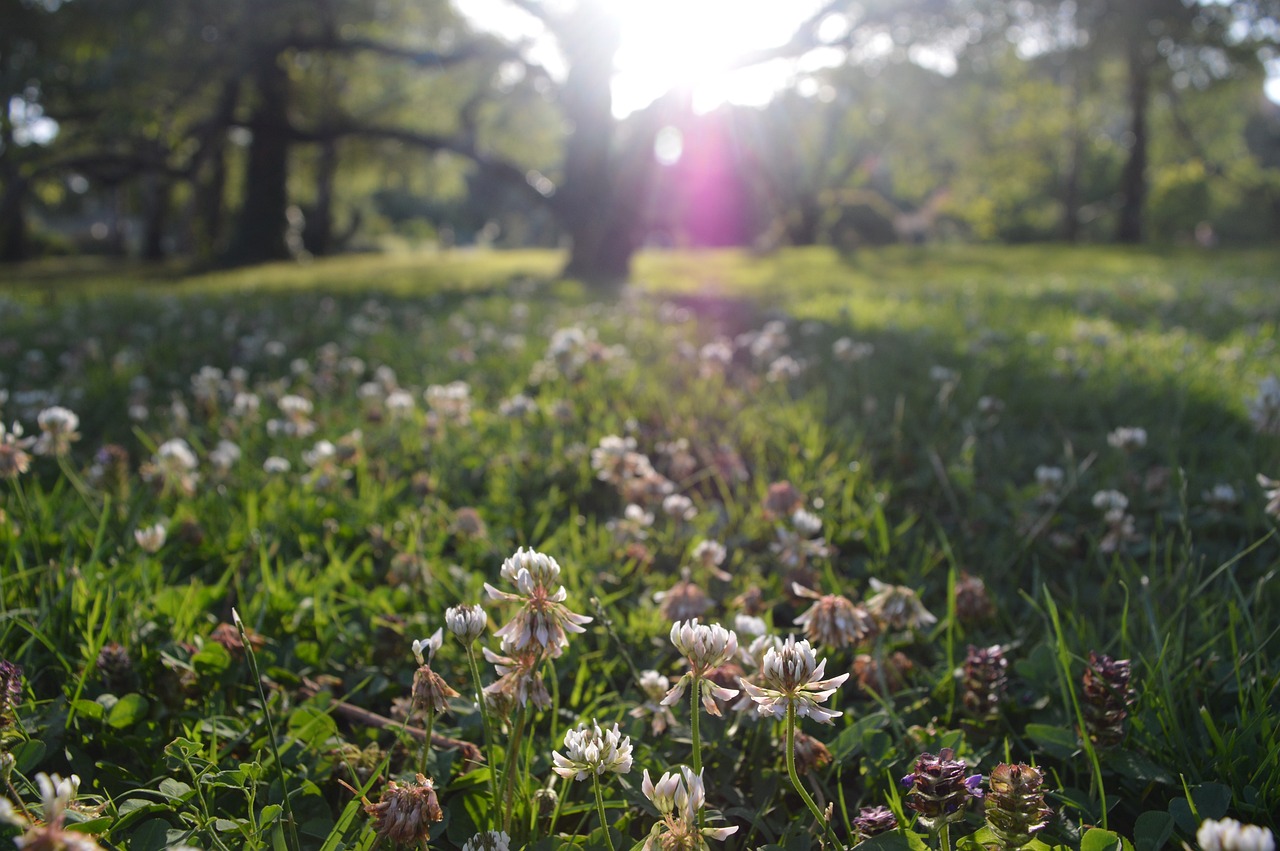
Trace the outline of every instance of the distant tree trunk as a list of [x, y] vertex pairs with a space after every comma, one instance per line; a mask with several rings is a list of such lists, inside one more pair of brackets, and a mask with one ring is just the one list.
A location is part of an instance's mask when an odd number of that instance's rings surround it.
[[287, 197], [287, 173], [290, 133], [285, 119], [288, 109], [288, 79], [276, 55], [263, 57], [258, 63], [253, 76], [258, 98], [251, 120], [253, 137], [249, 146], [242, 205], [234, 238], [225, 260], [234, 265], [249, 264], [284, 259], [290, 257], [285, 240]]
[[570, 257], [563, 274], [603, 288], [626, 281], [638, 240], [637, 228], [642, 206], [625, 194], [626, 187], [620, 185], [615, 138], [616, 124], [612, 112], [611, 82], [615, 55], [621, 40], [618, 26], [601, 4], [591, 4], [561, 41], [570, 64], [563, 92], [565, 115], [572, 130], [565, 149], [563, 182], [556, 201], [558, 216], [571, 241]]
[[1080, 121], [1083, 87], [1078, 51], [1068, 58], [1068, 66], [1070, 99], [1068, 106], [1068, 128], [1069, 137], [1063, 179], [1062, 212], [1062, 237], [1067, 243], [1079, 243], [1081, 226], [1080, 215], [1080, 180], [1084, 149], [1084, 139]]
[[146, 182], [146, 214], [142, 250], [143, 260], [154, 262], [163, 260], [165, 256], [164, 240], [169, 209], [170, 195], [170, 183], [160, 175], [150, 175]]
[[1138, 244], [1143, 238], [1143, 219], [1147, 188], [1147, 159], [1148, 137], [1147, 114], [1150, 97], [1150, 65], [1146, 52], [1145, 40], [1141, 36], [1133, 35], [1130, 40], [1128, 52], [1128, 74], [1131, 146], [1121, 177], [1121, 205], [1116, 234], [1117, 242]]
[[304, 233], [306, 246], [313, 255], [322, 256], [329, 254], [334, 250], [333, 204], [335, 179], [338, 163], [337, 141], [331, 137], [321, 142], [317, 166], [316, 187], [316, 198], [314, 208], [308, 211]]
[[226, 130], [232, 120], [240, 88], [239, 79], [224, 81], [212, 133], [206, 145], [204, 177], [195, 184], [195, 212], [197, 235], [197, 251], [203, 259], [212, 259], [222, 252], [226, 226], [227, 141]]
[[25, 211], [25, 204], [28, 187], [26, 180], [16, 173], [6, 176], [4, 191], [0, 195], [0, 262], [15, 263], [29, 259], [29, 249]]

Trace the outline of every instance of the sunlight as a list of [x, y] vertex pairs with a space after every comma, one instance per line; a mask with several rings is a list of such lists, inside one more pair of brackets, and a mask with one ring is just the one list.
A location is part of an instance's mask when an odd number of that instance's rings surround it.
[[[688, 90], [695, 110], [702, 113], [728, 102], [752, 105], [761, 105], [790, 82], [796, 68], [795, 59], [779, 60], [728, 71], [734, 60], [744, 54], [785, 44], [798, 26], [821, 7], [823, 0], [792, 0], [783, 4], [774, 0], [611, 0], [610, 4], [622, 25], [623, 43], [617, 55], [613, 91], [615, 116], [622, 117], [645, 107], [674, 88]], [[542, 28], [528, 15], [503, 0], [454, 0], [459, 10], [480, 27], [510, 40], [534, 39], [532, 55], [554, 74], [564, 70], [550, 38], [538, 39]]]

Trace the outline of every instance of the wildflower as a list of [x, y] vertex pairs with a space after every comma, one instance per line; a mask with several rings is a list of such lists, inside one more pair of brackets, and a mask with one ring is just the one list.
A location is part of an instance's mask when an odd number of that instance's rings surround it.
[[531, 645], [521, 650], [513, 650], [504, 637], [501, 650], [511, 655], [501, 655], [486, 648], [482, 651], [486, 661], [494, 664], [499, 678], [483, 689], [486, 702], [500, 715], [506, 718], [515, 706], [523, 706], [531, 700], [536, 707], [544, 709], [551, 705], [551, 699], [544, 683], [540, 668], [544, 657], [541, 648]]
[[980, 649], [970, 644], [962, 673], [962, 686], [961, 701], [966, 712], [977, 721], [989, 722], [998, 718], [1000, 707], [1006, 693], [1008, 682], [1007, 677], [1008, 661], [999, 645]]
[[676, 721], [672, 710], [661, 702], [670, 687], [670, 682], [667, 677], [654, 670], [647, 670], [641, 673], [639, 685], [645, 697], [645, 701], [630, 710], [629, 715], [634, 718], [651, 717], [651, 732], [656, 736], [664, 732], [667, 728], [675, 725]]
[[453, 520], [450, 526], [450, 531], [469, 539], [484, 539], [487, 535], [487, 528], [483, 519], [477, 510], [472, 507], [461, 507], [454, 512]]
[[804, 498], [796, 488], [788, 481], [780, 481], [769, 485], [763, 505], [765, 519], [771, 521], [780, 517], [789, 517], [804, 507]]
[[673, 623], [669, 637], [673, 644], [689, 662], [690, 669], [667, 694], [662, 701], [663, 705], [670, 706], [679, 701], [690, 683], [696, 683], [701, 692], [700, 697], [704, 707], [709, 714], [717, 716], [722, 715], [714, 699], [729, 700], [738, 694], [737, 690], [725, 688], [704, 680], [708, 672], [728, 662], [738, 653], [737, 634], [718, 624], [704, 625], [695, 620]]
[[536, 400], [520, 392], [514, 396], [499, 403], [499, 412], [502, 416], [514, 419], [523, 419], [537, 413], [539, 409]]
[[792, 588], [795, 595], [816, 601], [812, 606], [794, 621], [796, 625], [804, 628], [806, 637], [814, 644], [827, 648], [838, 649], [858, 644], [875, 634], [877, 630], [876, 623], [866, 609], [855, 605], [847, 598], [841, 595], [822, 595], [793, 582]]
[[883, 659], [883, 664], [870, 654], [857, 654], [853, 664], [853, 674], [860, 690], [866, 693], [886, 696], [900, 690], [905, 684], [907, 676], [914, 670], [914, 663], [900, 651], [895, 651]]
[[290, 437], [306, 438], [315, 433], [317, 426], [310, 418], [314, 408], [313, 403], [304, 397], [294, 394], [288, 394], [279, 398], [277, 404], [285, 420], [272, 419], [267, 422], [268, 434], [274, 436], [280, 433]]
[[727, 581], [732, 578], [727, 572], [721, 569], [727, 554], [725, 547], [717, 541], [711, 540], [702, 540], [693, 548], [692, 555], [693, 560], [710, 572], [712, 576], [723, 581]]
[[462, 851], [510, 851], [510, 836], [504, 831], [486, 831], [475, 835], [463, 845]]
[[1061, 467], [1044, 465], [1040, 465], [1035, 468], [1034, 474], [1037, 485], [1044, 491], [1048, 493], [1056, 492], [1061, 487], [1065, 480], [1065, 472]]
[[158, 481], [163, 491], [167, 493], [176, 492], [188, 497], [194, 494], [198, 475], [194, 472], [197, 465], [197, 459], [186, 441], [179, 438], [173, 438], [161, 444], [157, 449], [150, 463], [143, 465], [141, 473], [146, 481]]
[[387, 394], [384, 403], [393, 420], [399, 420], [405, 418], [413, 411], [415, 404], [413, 396], [404, 390], [396, 389]]
[[134, 671], [133, 662], [126, 648], [116, 642], [108, 642], [100, 649], [96, 662], [96, 667], [102, 678], [104, 688], [109, 692], [120, 693], [134, 681]]
[[705, 789], [701, 773], [681, 765], [677, 772], [664, 772], [656, 783], [650, 778], [647, 769], [643, 772], [642, 791], [658, 811], [662, 820], [653, 827], [644, 845], [645, 851], [705, 851], [707, 838], [722, 841], [737, 831], [737, 826], [718, 828], [699, 828], [699, 819], [705, 803]]
[[1140, 427], [1119, 427], [1108, 433], [1107, 440], [1109, 445], [1127, 452], [1145, 447], [1147, 443], [1147, 431]]
[[584, 724], [565, 733], [564, 744], [567, 756], [553, 751], [553, 771], [566, 779], [583, 780], [593, 775], [598, 776], [608, 773], [627, 774], [632, 767], [632, 747], [630, 738], [622, 735], [616, 723], [608, 730], [602, 730], [598, 724], [593, 723], [590, 727]]
[[238, 445], [230, 441], [224, 439], [219, 441], [216, 447], [209, 454], [209, 461], [219, 472], [226, 473], [242, 458], [243, 453]]
[[1127, 497], [1121, 492], [1114, 490], [1100, 490], [1093, 495], [1092, 502], [1094, 507], [1105, 512], [1120, 511], [1127, 509], [1129, 502]]
[[1203, 492], [1202, 499], [1216, 510], [1225, 511], [1234, 508], [1240, 502], [1240, 495], [1230, 484], [1220, 483], [1215, 485], [1210, 489]]
[[788, 637], [781, 646], [772, 648], [765, 653], [759, 676], [759, 686], [742, 679], [743, 690], [757, 703], [757, 711], [761, 716], [786, 717], [788, 708], [794, 706], [797, 717], [808, 716], [821, 723], [829, 723], [844, 713], [820, 707], [849, 677], [848, 673], [824, 680], [826, 660], [818, 661], [808, 641]]
[[0, 659], [0, 729], [9, 724], [9, 717], [16, 705], [22, 691], [22, 685], [23, 667], [7, 660]]
[[1119, 744], [1124, 736], [1128, 707], [1134, 702], [1136, 695], [1130, 687], [1131, 665], [1130, 660], [1116, 660], [1108, 656], [1091, 651], [1083, 679], [1083, 709], [1086, 731], [1094, 743], [1103, 747], [1111, 747]]
[[421, 774], [417, 774], [415, 785], [402, 785], [391, 779], [376, 804], [365, 801], [364, 808], [366, 813], [374, 819], [374, 826], [379, 841], [385, 839], [394, 844], [425, 846], [432, 825], [443, 820], [444, 814], [440, 807], [432, 781]]
[[660, 610], [665, 617], [674, 622], [698, 618], [714, 605], [702, 588], [691, 581], [687, 569], [679, 580], [671, 589], [654, 594], [655, 600], [660, 603]]
[[263, 465], [264, 472], [274, 475], [286, 473], [291, 469], [290, 462], [285, 458], [278, 456], [270, 456], [264, 460]]
[[483, 634], [487, 625], [487, 616], [480, 605], [462, 605], [447, 609], [445, 614], [446, 624], [450, 631], [464, 643], [469, 645]]
[[471, 411], [471, 387], [466, 381], [457, 380], [444, 385], [429, 385], [423, 395], [431, 411], [439, 417], [458, 425], [464, 425], [470, 421]]
[[743, 613], [737, 613], [734, 619], [734, 631], [740, 635], [746, 635], [754, 638], [764, 635], [767, 631], [767, 625], [763, 619], [758, 617]]
[[866, 359], [874, 353], [874, 345], [868, 342], [856, 341], [848, 337], [841, 337], [832, 344], [832, 354], [835, 359], [845, 363], [851, 363]]
[[163, 523], [158, 523], [134, 530], [134, 538], [139, 547], [148, 553], [153, 554], [159, 551], [165, 544], [167, 537], [167, 529]]
[[1260, 383], [1257, 396], [1248, 402], [1249, 417], [1255, 428], [1260, 434], [1275, 435], [1280, 433], [1280, 381], [1276, 376], [1272, 375], [1266, 378]]
[[1197, 840], [1203, 851], [1275, 851], [1276, 846], [1274, 836], [1269, 829], [1253, 825], [1245, 825], [1233, 819], [1225, 818], [1220, 820], [1207, 819], [1202, 822], [1197, 832]]
[[442, 630], [438, 629], [432, 636], [425, 640], [415, 640], [412, 644], [412, 651], [418, 663], [419, 667], [414, 675], [411, 694], [413, 710], [420, 713], [435, 712], [444, 712], [447, 708], [447, 700], [459, 694], [431, 669], [430, 663], [442, 644]]
[[864, 603], [865, 608], [888, 629], [897, 630], [924, 629], [936, 623], [937, 618], [926, 609], [915, 591], [904, 586], [889, 585], [871, 577], [870, 584], [876, 593]]
[[625, 506], [623, 518], [610, 519], [605, 526], [614, 536], [619, 543], [636, 542], [646, 540], [649, 534], [649, 529], [653, 524], [655, 518], [652, 512], [646, 511], [642, 506], [632, 503]]
[[664, 514], [675, 519], [687, 521], [692, 520], [698, 513], [690, 498], [681, 494], [672, 494], [663, 498], [662, 507]]
[[937, 756], [926, 753], [917, 758], [914, 772], [902, 778], [902, 785], [909, 787], [906, 805], [920, 814], [920, 820], [927, 829], [934, 831], [963, 817], [965, 807], [971, 799], [981, 797], [981, 775], [965, 776], [966, 762], [956, 758], [953, 749], [943, 748]]
[[562, 604], [568, 594], [563, 586], [552, 592], [552, 588], [558, 580], [561, 568], [552, 556], [521, 547], [513, 556], [503, 562], [501, 576], [515, 586], [519, 593], [502, 592], [487, 583], [484, 587], [491, 599], [522, 603], [521, 608], [512, 619], [495, 633], [506, 644], [509, 636], [511, 649], [519, 650], [535, 644], [553, 658], [559, 656], [568, 642], [566, 632], [581, 633], [586, 632], [582, 625], [591, 622], [592, 618], [574, 613]]
[[23, 437], [24, 433], [21, 424], [15, 421], [7, 431], [4, 424], [0, 421], [0, 478], [15, 479], [29, 471], [31, 457], [25, 450], [32, 447], [35, 438]]
[[1010, 764], [1002, 763], [994, 768], [989, 778], [985, 808], [986, 824], [1005, 851], [1015, 851], [1026, 846], [1036, 834], [1047, 825], [1052, 812], [1046, 805], [1042, 789], [1043, 775], [1039, 769], [1025, 764]]
[[887, 807], [882, 805], [862, 808], [853, 821], [853, 827], [859, 842], [884, 833], [897, 829], [898, 823], [895, 814]]
[[79, 439], [78, 429], [79, 419], [75, 413], [65, 407], [53, 406], [43, 410], [38, 414], [37, 421], [42, 433], [32, 450], [39, 455], [63, 456], [69, 452], [71, 443]]
[[[1257, 482], [1263, 489], [1267, 502], [1264, 510], [1266, 514], [1280, 518], [1280, 481], [1274, 480], [1259, 473], [1256, 477]], [[0, 463], [0, 476], [3, 476], [3, 467]], [[4, 447], [0, 444], [0, 452], [1, 454]], [[0, 454], [0, 460], [4, 455]]]
[[81, 832], [64, 829], [67, 811], [75, 800], [81, 780], [74, 774], [65, 779], [56, 774], [38, 773], [35, 778], [42, 795], [41, 824], [32, 824], [26, 817], [15, 810], [7, 799], [0, 798], [0, 818], [26, 831], [14, 840], [17, 848], [38, 849], [60, 849], [64, 851], [103, 851], [93, 836]]
[[960, 621], [967, 624], [985, 622], [995, 616], [995, 606], [988, 593], [983, 580], [962, 570], [955, 584], [955, 603], [957, 616]]

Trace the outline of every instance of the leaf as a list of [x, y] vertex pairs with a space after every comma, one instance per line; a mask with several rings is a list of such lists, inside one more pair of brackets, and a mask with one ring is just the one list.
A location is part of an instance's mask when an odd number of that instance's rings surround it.
[[1175, 824], [1174, 818], [1169, 812], [1149, 811], [1143, 813], [1137, 818], [1134, 829], [1134, 843], [1137, 851], [1161, 851], [1172, 835]]
[[227, 650], [222, 645], [215, 642], [210, 642], [191, 658], [191, 663], [196, 672], [202, 676], [217, 676], [226, 671], [232, 663], [232, 658]]
[[172, 800], [183, 800], [193, 792], [192, 787], [184, 782], [171, 778], [165, 778], [159, 782], [159, 792], [166, 797]]
[[1107, 754], [1106, 767], [1114, 771], [1121, 776], [1146, 782], [1153, 782], [1168, 785], [1174, 785], [1177, 781], [1173, 774], [1144, 755], [1132, 751], [1120, 750]]
[[1121, 851], [1120, 837], [1117, 833], [1099, 828], [1090, 828], [1081, 839], [1080, 851]]
[[79, 715], [97, 720], [102, 718], [105, 712], [103, 705], [95, 701], [80, 699], [73, 702], [72, 707], [75, 713]]
[[30, 774], [40, 763], [43, 759], [47, 749], [45, 744], [41, 741], [33, 739], [21, 743], [13, 748], [12, 753], [15, 759], [15, 767], [20, 774]]
[[1058, 758], [1065, 759], [1071, 758], [1079, 750], [1078, 739], [1074, 731], [1051, 725], [1030, 723], [1025, 726], [1025, 734], [1048, 753]]
[[132, 726], [147, 715], [150, 705], [146, 698], [136, 693], [131, 693], [121, 698], [108, 712], [106, 720], [108, 725], [117, 729], [124, 729]]
[[260, 828], [264, 828], [270, 825], [278, 819], [283, 812], [283, 807], [278, 804], [270, 804], [263, 807], [259, 815], [259, 824]]
[[142, 823], [133, 833], [129, 847], [134, 851], [163, 851], [168, 848], [168, 840], [169, 824], [164, 819], [154, 818]]

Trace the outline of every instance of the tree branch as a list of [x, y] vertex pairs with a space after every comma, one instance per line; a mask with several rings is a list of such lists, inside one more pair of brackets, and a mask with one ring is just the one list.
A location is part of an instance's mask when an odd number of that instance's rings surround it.
[[519, 58], [512, 48], [489, 41], [477, 41], [464, 46], [453, 52], [445, 53], [429, 50], [416, 50], [368, 38], [341, 38], [328, 34], [316, 36], [294, 36], [276, 43], [276, 52], [291, 49], [307, 52], [320, 52], [343, 53], [369, 52], [390, 58], [399, 59], [420, 67], [435, 68], [448, 68], [479, 58]]

